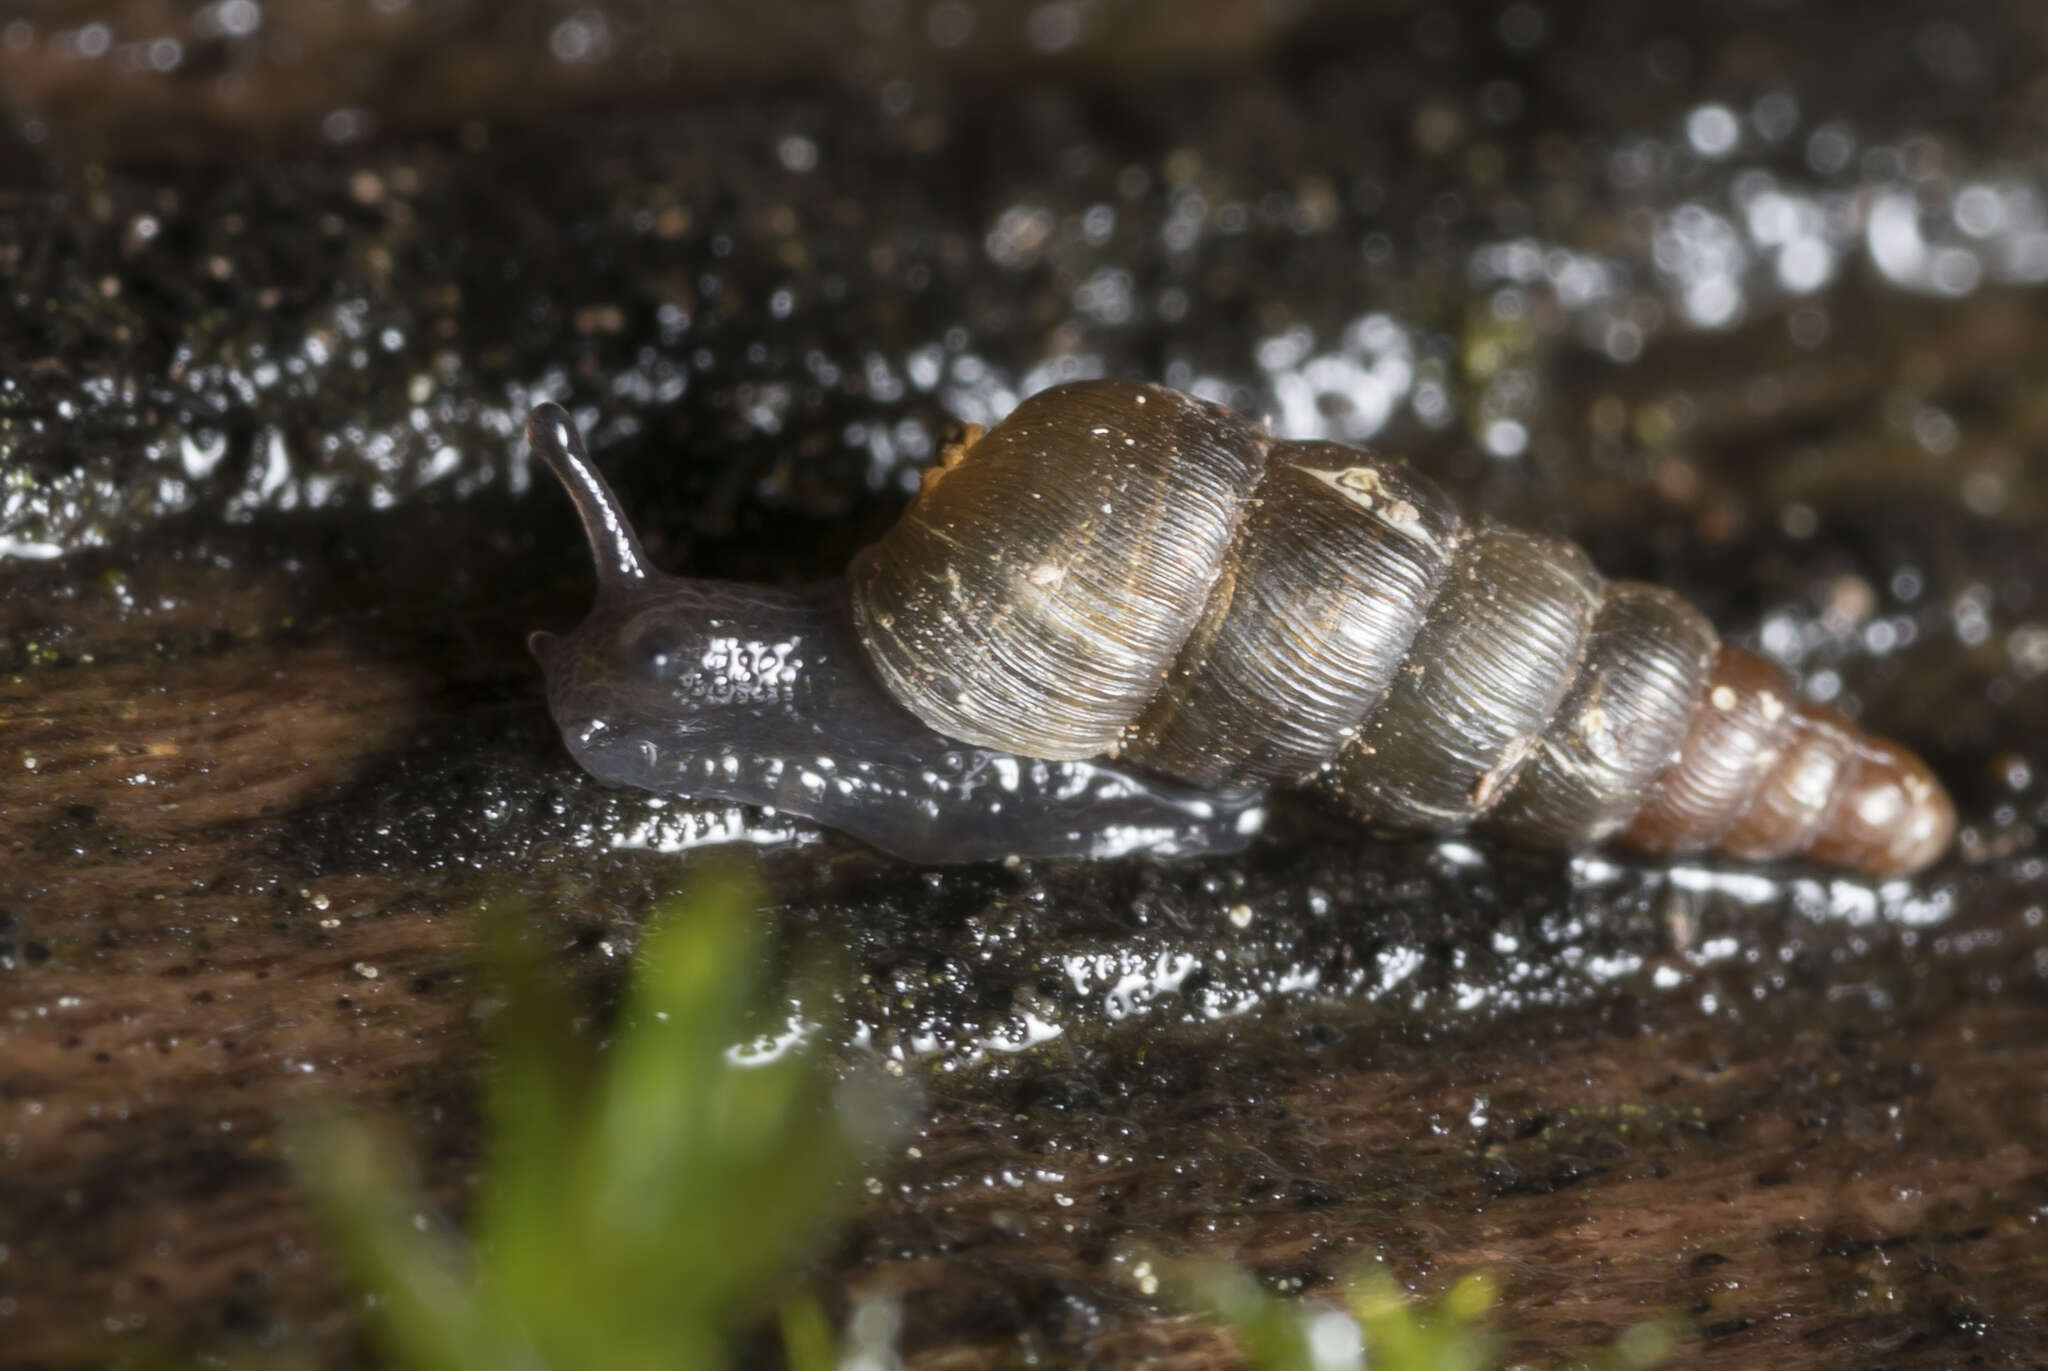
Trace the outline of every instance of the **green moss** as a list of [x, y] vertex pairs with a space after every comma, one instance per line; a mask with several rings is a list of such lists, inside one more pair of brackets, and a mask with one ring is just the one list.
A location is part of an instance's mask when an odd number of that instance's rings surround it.
[[[1449, 1371], [1483, 1371], [1504, 1365], [1509, 1340], [1489, 1325], [1500, 1292], [1492, 1278], [1480, 1272], [1461, 1276], [1434, 1299], [1413, 1298], [1384, 1268], [1369, 1267], [1348, 1280], [1337, 1301], [1295, 1299], [1268, 1291], [1246, 1273], [1231, 1267], [1193, 1267], [1170, 1278], [1167, 1291], [1178, 1303], [1227, 1325], [1254, 1371]], [[1641, 1371], [1668, 1358], [1676, 1343], [1675, 1325], [1654, 1320], [1626, 1331], [1608, 1348], [1570, 1364], [1585, 1371]]]
[[[374, 1294], [371, 1328], [392, 1364], [414, 1371], [491, 1371], [559, 1367], [662, 1370], [731, 1366], [736, 1341], [788, 1299], [792, 1272], [832, 1229], [852, 1188], [846, 1184], [868, 1149], [857, 1104], [835, 1089], [820, 1053], [806, 1042], [749, 1065], [736, 1060], [731, 1046], [750, 1037], [762, 956], [752, 883], [727, 874], [661, 910], [636, 960], [617, 1030], [602, 1051], [571, 1030], [575, 1015], [564, 987], [542, 968], [523, 915], [493, 910], [484, 921], [493, 1059], [487, 1094], [490, 1140], [467, 1239], [427, 1205], [397, 1152], [366, 1122], [336, 1117], [302, 1127], [294, 1154], [322, 1212], [343, 1270]], [[831, 1334], [815, 1306], [785, 1305], [784, 1323], [794, 1366], [830, 1366]]]

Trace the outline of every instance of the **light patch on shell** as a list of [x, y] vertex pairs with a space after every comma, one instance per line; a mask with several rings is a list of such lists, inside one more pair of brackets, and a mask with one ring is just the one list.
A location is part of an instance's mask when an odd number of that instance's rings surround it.
[[1942, 823], [1940, 808], [1931, 803], [1936, 788], [1923, 777], [1908, 773], [1899, 779], [1910, 805], [1910, 822], [1900, 824], [1889, 850], [1894, 854], [1911, 853], [1925, 844]]
[[1588, 702], [1574, 722], [1574, 730], [1589, 753], [1603, 763], [1611, 767], [1619, 767], [1625, 760], [1618, 740], [1614, 737], [1609, 716], [1603, 705], [1597, 699]]
[[1805, 755], [1786, 783], [1785, 789], [1795, 802], [1810, 810], [1816, 810], [1831, 797], [1839, 768], [1831, 756], [1815, 751]]
[[1765, 691], [1759, 694], [1759, 704], [1762, 715], [1767, 721], [1774, 722], [1783, 717], [1787, 711], [1786, 703], [1773, 692]]
[[1714, 708], [1723, 712], [1733, 711], [1738, 702], [1738, 694], [1734, 688], [1726, 684], [1719, 684], [1714, 687], [1710, 695], [1711, 702]]
[[1419, 509], [1408, 500], [1388, 497], [1385, 480], [1377, 468], [1369, 466], [1355, 466], [1336, 470], [1326, 470], [1302, 467], [1301, 471], [1326, 485], [1356, 507], [1372, 515], [1397, 532], [1416, 541], [1434, 546], [1435, 540], [1423, 523]]
[[1906, 808], [1905, 798], [1900, 788], [1892, 784], [1885, 784], [1865, 791], [1856, 798], [1856, 810], [1859, 821], [1868, 828], [1881, 831], [1895, 823]]
[[1067, 571], [1064, 567], [1051, 563], [1041, 563], [1030, 568], [1026, 574], [1026, 578], [1033, 586], [1048, 589], [1058, 586], [1064, 579]]
[[1382, 480], [1378, 471], [1371, 467], [1351, 467], [1333, 471], [1303, 468], [1308, 474], [1322, 481], [1357, 506], [1368, 511], [1375, 510], [1378, 496], [1382, 489]]
[[1480, 810], [1490, 809], [1519, 771], [1522, 765], [1541, 740], [1535, 737], [1524, 736], [1514, 740], [1497, 763], [1479, 777], [1472, 787], [1469, 798], [1472, 805]]

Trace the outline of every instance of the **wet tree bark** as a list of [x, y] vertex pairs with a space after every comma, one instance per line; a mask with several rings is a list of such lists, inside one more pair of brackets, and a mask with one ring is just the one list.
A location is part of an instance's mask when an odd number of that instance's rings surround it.
[[[1499, 1273], [1518, 1350], [1536, 1358], [1591, 1346], [1666, 1310], [1683, 1319], [1694, 1364], [1925, 1365], [2036, 1355], [2048, 1295], [2037, 1270], [2036, 1212], [2048, 1201], [2048, 997], [2043, 994], [2040, 881], [2008, 876], [1961, 877], [1932, 919], [1789, 914], [1776, 897], [1726, 908], [1653, 884], [1586, 909], [1585, 947], [1640, 962], [1611, 985], [1565, 983], [1475, 1017], [1316, 993], [1272, 994], [1248, 1016], [1208, 1023], [1176, 995], [1118, 1021], [1108, 1000], [1076, 998], [1064, 1041], [929, 1077], [929, 1109], [826, 1275], [828, 1287], [902, 1297], [912, 1366], [1002, 1366], [1022, 1347], [1103, 1364], [1235, 1365], [1224, 1335], [1145, 1300], [1127, 1274], [1141, 1249], [1236, 1259], [1274, 1280], [1314, 1290], [1371, 1257], [1423, 1282], [1474, 1267]], [[20, 669], [0, 689], [5, 942], [0, 1283], [8, 1367], [84, 1366], [144, 1340], [212, 1346], [244, 1336], [304, 1338], [332, 1362], [358, 1358], [357, 1330], [280, 1154], [279, 1122], [337, 1102], [388, 1113], [429, 1159], [439, 1199], [457, 1205], [478, 1161], [469, 962], [473, 902], [509, 885], [534, 902], [599, 1007], [649, 899], [681, 878], [686, 857], [579, 852], [550, 829], [496, 838], [489, 860], [353, 858], [317, 816], [346, 815], [344, 827], [444, 834], [459, 855], [462, 822], [499, 796], [473, 775], [422, 798], [420, 776], [445, 777], [449, 742], [490, 733], [532, 759], [527, 788], [582, 793], [551, 748], [511, 627], [528, 606], [483, 613], [469, 639], [367, 609], [382, 591], [276, 569], [290, 559], [262, 533], [239, 535], [230, 569], [96, 559], [11, 574], [4, 604], [18, 639], [56, 603], [72, 629], [62, 661]], [[892, 992], [974, 956], [984, 919], [1050, 899], [1069, 920], [1018, 926], [1045, 958], [1131, 953], [1369, 962], [1379, 924], [1442, 901], [1373, 882], [1432, 869], [1416, 853], [1366, 854], [1303, 814], [1246, 882], [1221, 865], [1000, 874], [915, 885], [832, 841], [771, 864], [787, 919], [866, 928], [861, 963]], [[1448, 988], [1541, 879], [1509, 865], [1464, 891], [1471, 908], [1424, 939]], [[1334, 892], [1334, 910], [1267, 943], [1231, 940], [1234, 907], [1274, 908], [1301, 886]], [[958, 1042], [1020, 971], [1000, 966], [928, 1018]], [[400, 545], [437, 546], [444, 529], [394, 531], [376, 577], [398, 575]], [[1130, 912], [1148, 906], [1173, 925], [1155, 944]], [[1658, 966], [1683, 968], [1683, 991], [1659, 991]], [[1532, 958], [1572, 959], [1571, 937]]]
[[[762, 838], [775, 927], [852, 947], [854, 1020], [923, 1082], [925, 1110], [818, 1277], [831, 1294], [895, 1293], [910, 1367], [1239, 1365], [1224, 1334], [1148, 1299], [1130, 1273], [1141, 1250], [1230, 1259], [1312, 1295], [1373, 1258], [1422, 1286], [1477, 1267], [1500, 1277], [1516, 1356], [1537, 1364], [1673, 1314], [1691, 1366], [1935, 1367], [2048, 1361], [2048, 932], [2038, 842], [2048, 730], [2039, 286], [1994, 274], [1950, 298], [1898, 278], [1857, 238], [1838, 277], [1796, 297], [1748, 258], [1744, 318], [1685, 326], [1686, 210], [1711, 211], [1744, 245], [1759, 175], [1845, 217], [1910, 184], [1930, 254], [1962, 186], [2036, 185], [2038, 16], [2019, 6], [1936, 20], [1905, 4], [1785, 16], [1782, 28], [1592, 5], [1517, 49], [1492, 6], [1181, 21], [1181, 9], [1015, 63], [1033, 7], [984, 7], [955, 85], [916, 26], [869, 41], [803, 29], [774, 68], [823, 91], [796, 98], [729, 63], [716, 103], [676, 114], [689, 63], [623, 88], [635, 53], [760, 51], [746, 34], [705, 45], [631, 5], [602, 6], [615, 59], [545, 59], [553, 7], [326, 34], [328, 6], [277, 5], [267, 46], [191, 36], [177, 72], [50, 59], [48, 25], [0, 54], [17, 117], [0, 160], [0, 884], [0, 1369], [22, 1371], [279, 1340], [336, 1367], [367, 1363], [358, 1320], [292, 1182], [280, 1125], [318, 1107], [377, 1110], [418, 1148], [437, 1200], [459, 1210], [480, 1162], [471, 913], [488, 896], [527, 901], [601, 1021], [648, 907], [686, 878], [693, 842], [737, 829]], [[1298, 802], [1244, 858], [914, 872], [786, 823], [607, 792], [574, 771], [551, 734], [522, 635], [580, 613], [589, 576], [566, 508], [530, 485], [510, 432], [533, 398], [573, 399], [665, 565], [786, 582], [833, 572], [889, 518], [947, 416], [976, 417], [1066, 366], [1210, 385], [1258, 408], [1332, 373], [1302, 421], [1342, 425], [1399, 375], [1410, 389], [1372, 440], [1428, 463], [1480, 507], [1579, 536], [1609, 572], [1663, 580], [1935, 760], [1969, 825], [1959, 856], [1915, 886], [1869, 887], [1799, 872], [1579, 864], [1451, 845], [1372, 842]], [[1794, 92], [1798, 134], [1719, 162], [1682, 142], [1692, 111]], [[1545, 284], [1481, 271], [1533, 243], [1542, 271], [1597, 267], [1633, 282], [1607, 317]], [[111, 41], [144, 38], [155, 7], [108, 5]], [[475, 88], [423, 80], [460, 41]], [[361, 57], [294, 76], [291, 51]], [[1865, 158], [1813, 170], [1837, 134]], [[1145, 42], [1148, 21], [1215, 44]]]

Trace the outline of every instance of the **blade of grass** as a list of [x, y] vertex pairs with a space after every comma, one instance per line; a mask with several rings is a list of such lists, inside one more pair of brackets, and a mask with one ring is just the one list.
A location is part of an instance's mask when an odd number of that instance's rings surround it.
[[[728, 871], [652, 918], [609, 1048], [601, 1053], [576, 1033], [573, 999], [546, 967], [522, 914], [500, 910], [484, 921], [485, 979], [497, 1008], [484, 1019], [492, 1051], [485, 1102], [491, 1132], [474, 1206], [474, 1245], [425, 1219], [416, 1186], [358, 1124], [334, 1121], [306, 1132], [301, 1162], [347, 1269], [374, 1292], [377, 1333], [394, 1364], [412, 1371], [665, 1371], [728, 1366], [733, 1339], [778, 1308], [790, 1272], [843, 1204], [844, 1182], [860, 1152], [834, 1098], [833, 1073], [817, 1041], [798, 1042], [767, 1063], [740, 1065], [730, 1049], [746, 1036], [763, 962], [752, 881]], [[831, 1339], [820, 1320], [784, 1313], [802, 1354], [829, 1366]]]
[[493, 905], [479, 912], [484, 978], [490, 1003], [484, 1026], [491, 1058], [486, 1075], [486, 1115], [489, 1126], [484, 1173], [473, 1206], [473, 1228], [491, 1283], [519, 1307], [534, 1306], [561, 1283], [560, 1216], [568, 1197], [561, 1167], [586, 1112], [597, 1065], [595, 1047], [568, 1029], [577, 1015], [561, 981], [545, 972], [528, 908], [517, 903]]
[[373, 1130], [352, 1119], [334, 1118], [302, 1126], [291, 1138], [292, 1154], [330, 1234], [339, 1244], [344, 1265], [378, 1295], [371, 1327], [390, 1357], [415, 1371], [544, 1371], [542, 1363], [515, 1330], [481, 1302], [459, 1240], [432, 1220], [421, 1222], [417, 1188], [398, 1160], [396, 1151]]

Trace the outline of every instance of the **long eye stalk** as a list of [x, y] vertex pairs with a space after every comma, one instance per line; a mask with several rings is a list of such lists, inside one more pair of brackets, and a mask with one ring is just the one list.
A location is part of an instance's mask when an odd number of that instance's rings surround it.
[[561, 406], [548, 401], [532, 409], [525, 428], [532, 448], [564, 484], [580, 516], [595, 559], [601, 591], [647, 580], [651, 573], [645, 554], [618, 500], [588, 456], [573, 420]]

